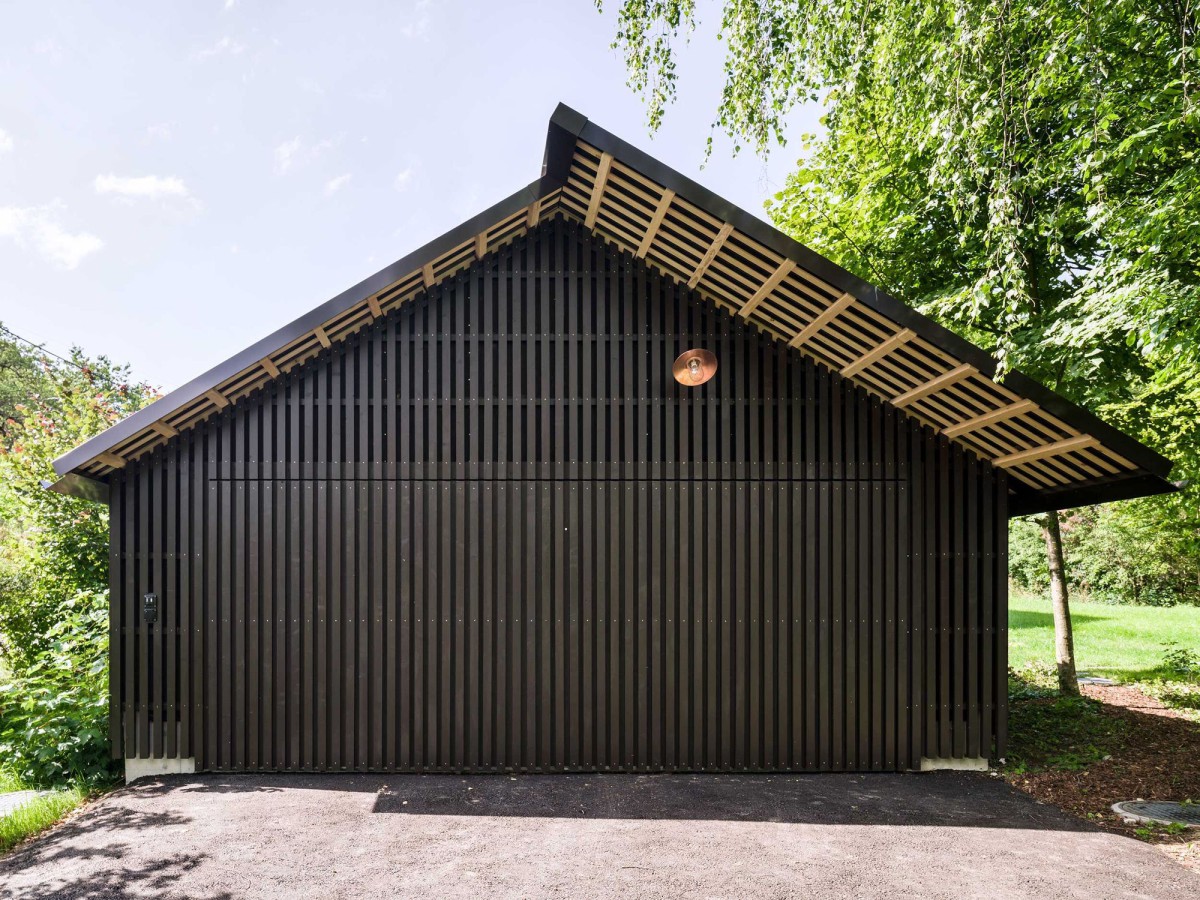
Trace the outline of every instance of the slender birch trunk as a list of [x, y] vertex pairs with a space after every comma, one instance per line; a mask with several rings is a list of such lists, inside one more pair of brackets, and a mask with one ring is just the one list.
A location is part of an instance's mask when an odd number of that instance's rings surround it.
[[1060, 692], [1065, 695], [1079, 695], [1076, 671], [1073, 638], [1059, 516], [1057, 512], [1051, 511], [1038, 520], [1046, 547], [1055, 633], [1056, 665]]

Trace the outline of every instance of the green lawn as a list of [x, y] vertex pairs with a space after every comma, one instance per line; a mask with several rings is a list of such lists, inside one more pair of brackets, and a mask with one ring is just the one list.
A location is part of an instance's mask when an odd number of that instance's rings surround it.
[[9, 814], [0, 817], [0, 853], [8, 850], [22, 841], [49, 828], [86, 799], [87, 793], [78, 787], [65, 790], [38, 797], [24, 804]]
[[[1200, 608], [1188, 606], [1163, 607], [1115, 606], [1071, 601], [1077, 664], [1079, 671], [1129, 682], [1153, 679], [1165, 674], [1160, 670], [1167, 642], [1200, 655]], [[1055, 656], [1052, 614], [1048, 598], [1014, 592], [1010, 597], [1009, 624], [1009, 666], [1019, 667], [1027, 663], [1053, 664]]]

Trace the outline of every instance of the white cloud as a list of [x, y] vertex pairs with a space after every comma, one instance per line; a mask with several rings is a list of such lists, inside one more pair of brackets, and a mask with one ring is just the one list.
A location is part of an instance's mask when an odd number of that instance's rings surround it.
[[399, 29], [400, 35], [410, 40], [416, 38], [427, 40], [430, 21], [429, 15], [427, 11], [430, 5], [430, 0], [418, 0], [413, 9], [413, 18]]
[[300, 136], [279, 145], [275, 151], [276, 169], [281, 174], [285, 174], [292, 166], [295, 159], [300, 152], [302, 147], [302, 142]]
[[171, 139], [173, 134], [171, 125], [168, 123], [158, 123], [147, 126], [147, 135], [151, 138], [159, 140], [167, 141]]
[[326, 183], [324, 190], [325, 196], [331, 196], [347, 184], [351, 179], [351, 173], [345, 173], [335, 177]]
[[224, 5], [224, 9], [227, 11], [233, 9], [237, 2], [237, 0], [225, 0]]
[[61, 46], [52, 38], [43, 38], [35, 43], [33, 49], [36, 54], [46, 56], [52, 63], [58, 63], [62, 61], [64, 53]]
[[297, 78], [297, 85], [301, 90], [318, 97], [324, 97], [326, 92], [319, 82], [308, 76]]
[[40, 207], [0, 207], [0, 237], [12, 239], [20, 248], [32, 250], [46, 260], [67, 269], [75, 269], [83, 259], [103, 247], [103, 240], [87, 232], [71, 233], [58, 222], [58, 214], [62, 208], [61, 203]]
[[290, 171], [312, 162], [336, 144], [333, 140], [325, 139], [310, 145], [298, 136], [279, 145], [274, 152], [277, 173], [281, 175], [286, 174]]
[[211, 47], [199, 51], [195, 53], [195, 58], [201, 60], [217, 56], [226, 55], [235, 56], [240, 54], [245, 50], [245, 46], [228, 36], [224, 36]]
[[12, 138], [4, 129], [0, 128], [0, 153], [11, 152], [14, 146], [14, 143]]
[[378, 84], [355, 92], [355, 96], [364, 101], [372, 103], [380, 103], [386, 101], [390, 96], [387, 87], [381, 84]]
[[94, 184], [95, 191], [99, 194], [113, 195], [128, 202], [138, 199], [160, 200], [178, 199], [196, 203], [184, 181], [178, 177], [150, 175], [140, 176], [118, 176], [113, 174], [97, 175]]
[[409, 166], [397, 174], [394, 180], [394, 186], [396, 190], [402, 192], [406, 191], [411, 184], [413, 176], [413, 169]]

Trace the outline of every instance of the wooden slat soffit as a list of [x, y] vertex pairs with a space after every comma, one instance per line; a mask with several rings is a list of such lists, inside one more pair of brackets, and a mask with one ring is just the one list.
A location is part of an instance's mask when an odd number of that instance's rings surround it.
[[[767, 226], [747, 224], [748, 214], [688, 200], [684, 188], [702, 189], [612, 137], [610, 149], [598, 147], [581, 136], [565, 144], [559, 136], [561, 184], [548, 176], [457, 230], [459, 234], [379, 287], [343, 304], [324, 321], [310, 323], [260, 357], [156, 416], [155, 406], [138, 414], [145, 426], [99, 447], [80, 464], [68, 453], [66, 470], [99, 479], [333, 347], [403, 304], [481, 260], [517, 237], [559, 214], [581, 222], [597, 236], [695, 291], [699, 296], [889, 402], [978, 456], [1008, 470], [1018, 489], [1038, 495], [1151, 474], [1106, 440], [1068, 422], [1046, 403], [1027, 398], [930, 337], [925, 329], [883, 314], [869, 296], [870, 286], [847, 290], [817, 270], [837, 268], [808, 251], [815, 263], [799, 262], [751, 233]], [[1119, 432], [1124, 446], [1155, 456]], [[549, 140], [546, 172], [555, 167]]]
[[1052, 492], [1082, 484], [1138, 474], [1145, 471], [1096, 437], [1082, 432], [1049, 410], [955, 356], [906, 325], [883, 315], [854, 293], [840, 289], [768, 247], [619, 158], [580, 139], [563, 194], [563, 210], [582, 219], [602, 237], [689, 286], [710, 301], [851, 380], [1008, 472], [1031, 492]]

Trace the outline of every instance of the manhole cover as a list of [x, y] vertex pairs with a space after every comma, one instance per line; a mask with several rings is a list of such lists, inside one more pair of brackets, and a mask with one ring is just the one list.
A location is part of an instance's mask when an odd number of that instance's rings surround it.
[[1165, 824], [1180, 823], [1192, 826], [1200, 826], [1200, 805], [1196, 804], [1164, 801], [1127, 801], [1114, 804], [1111, 809], [1125, 818]]

